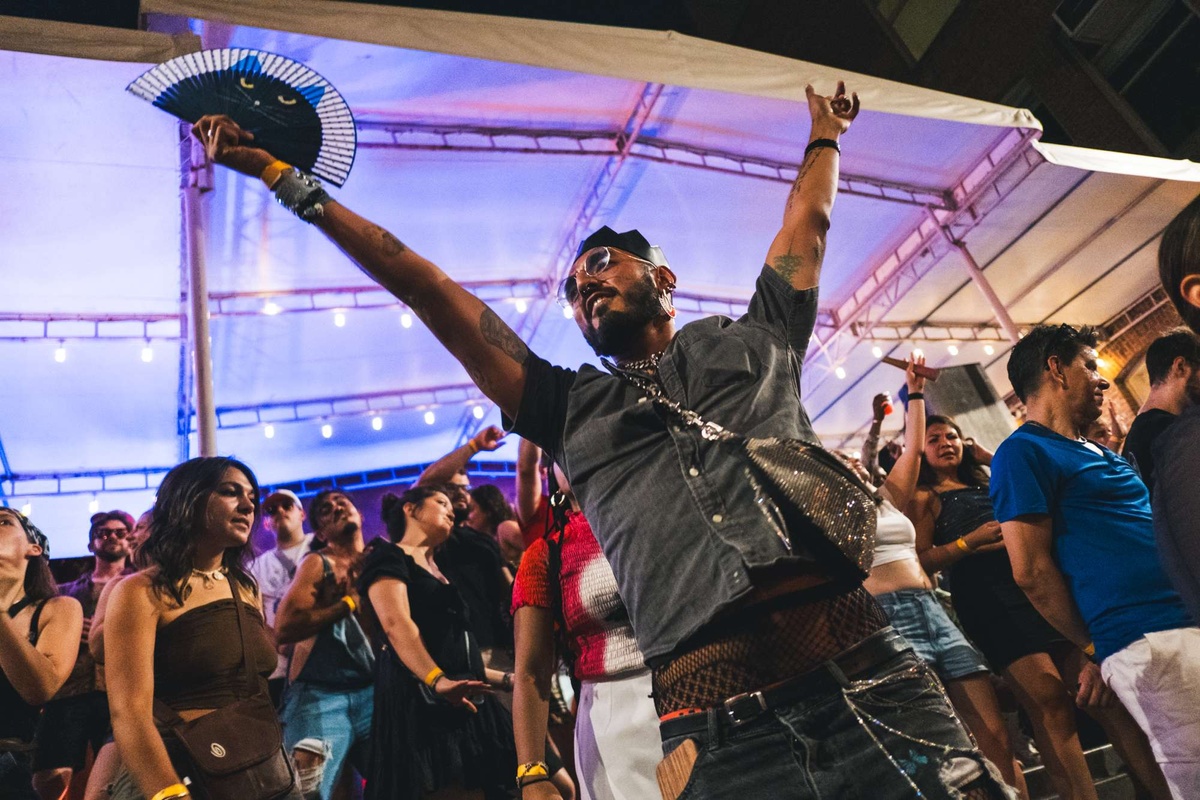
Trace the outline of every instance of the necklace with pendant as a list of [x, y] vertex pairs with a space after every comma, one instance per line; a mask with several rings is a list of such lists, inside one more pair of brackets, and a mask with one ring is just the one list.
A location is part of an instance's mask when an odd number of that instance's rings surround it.
[[209, 589], [213, 588], [217, 582], [226, 580], [227, 567], [222, 566], [218, 568], [210, 571], [206, 571], [195, 569], [192, 570], [192, 574], [202, 578], [204, 588]]

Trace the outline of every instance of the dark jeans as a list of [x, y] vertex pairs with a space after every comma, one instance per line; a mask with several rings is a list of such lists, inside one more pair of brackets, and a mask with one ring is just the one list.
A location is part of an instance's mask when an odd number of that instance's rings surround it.
[[910, 650], [891, 659], [867, 677], [849, 681], [837, 674], [822, 675], [824, 686], [799, 702], [772, 710], [737, 728], [718, 723], [718, 713], [710, 712], [707, 732], [677, 736], [663, 742], [663, 752], [667, 755], [688, 738], [696, 740], [700, 754], [679, 800], [742, 800], [769, 796], [774, 800], [889, 800], [986, 798], [1000, 800], [1017, 797], [977, 750], [951, 708], [939, 680]]

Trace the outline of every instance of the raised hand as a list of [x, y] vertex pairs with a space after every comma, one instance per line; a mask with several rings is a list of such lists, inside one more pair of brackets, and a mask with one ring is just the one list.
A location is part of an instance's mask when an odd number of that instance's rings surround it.
[[811, 85], [806, 86], [806, 95], [813, 124], [814, 135], [819, 137], [840, 135], [848, 129], [860, 110], [859, 98], [856, 93], [846, 94], [844, 82], [839, 81], [834, 96], [824, 96], [817, 93]]
[[495, 451], [503, 444], [504, 432], [501, 428], [494, 425], [485, 428], [472, 437], [472, 441], [476, 446], [477, 451]]
[[263, 149], [252, 146], [253, 135], [243, 130], [229, 117], [222, 115], [209, 115], [201, 118], [192, 126], [192, 133], [203, 145], [209, 160], [253, 177], [259, 177], [267, 166], [274, 162], [275, 158]]
[[922, 367], [926, 364], [924, 355], [913, 355], [908, 362], [906, 369], [906, 382], [909, 395], [916, 393], [923, 393], [926, 382], [926, 378], [922, 375], [918, 374], [917, 367]]

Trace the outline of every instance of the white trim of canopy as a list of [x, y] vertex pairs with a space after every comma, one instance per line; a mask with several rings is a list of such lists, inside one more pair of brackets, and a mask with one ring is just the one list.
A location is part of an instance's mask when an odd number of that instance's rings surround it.
[[166, 34], [5, 16], [0, 16], [0, 51], [8, 51], [119, 62], [156, 63], [199, 50], [201, 46], [199, 37], [191, 34], [170, 35]]
[[1041, 142], [1032, 144], [1050, 164], [1095, 172], [1112, 173], [1188, 182], [1200, 182], [1200, 164], [1186, 159], [1177, 160]]
[[828, 91], [842, 78], [859, 94], [864, 106], [876, 111], [986, 125], [1042, 130], [1041, 123], [1027, 110], [993, 104], [668, 31], [656, 31], [488, 15], [319, 0], [141, 0], [141, 12], [178, 16], [325, 37], [647, 82], [803, 102], [807, 82]]

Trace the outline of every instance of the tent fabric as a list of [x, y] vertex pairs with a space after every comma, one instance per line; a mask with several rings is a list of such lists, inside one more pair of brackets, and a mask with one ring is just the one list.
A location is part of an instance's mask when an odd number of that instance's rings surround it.
[[966, 98], [676, 33], [455, 12], [319, 0], [289, 0], [288, 4], [262, 0], [141, 0], [142, 12], [183, 16], [259, 28], [442, 53], [619, 78], [802, 102], [806, 83], [831, 84], [842, 78], [855, 87], [864, 105], [881, 112], [1005, 127], [1041, 128], [1041, 124], [1029, 111]]
[[200, 49], [200, 38], [192, 34], [171, 35], [159, 33], [108, 28], [99, 29], [95, 26], [4, 16], [0, 16], [0, 51], [23, 52], [120, 62], [158, 63]]

